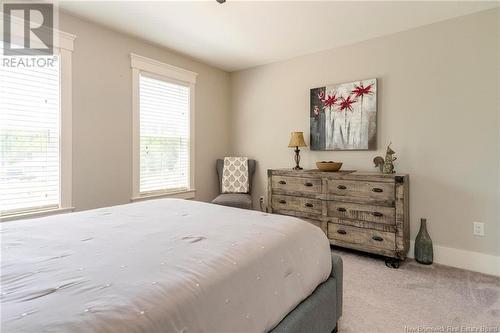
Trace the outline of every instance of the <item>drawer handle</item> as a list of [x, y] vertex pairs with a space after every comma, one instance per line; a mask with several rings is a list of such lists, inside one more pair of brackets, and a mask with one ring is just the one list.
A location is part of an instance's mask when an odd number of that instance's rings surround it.
[[381, 217], [384, 215], [382, 213], [378, 212], [373, 212], [372, 215], [376, 217]]
[[383, 191], [383, 189], [379, 188], [373, 188], [372, 191], [378, 193], [384, 192]]
[[347, 187], [343, 185], [338, 185], [337, 188], [343, 190], [347, 189]]
[[311, 187], [314, 185], [312, 183], [308, 182], [307, 182], [303, 185], [307, 187]]
[[338, 232], [336, 233], [344, 235], [348, 233], [344, 230], [342, 229], [340, 229], [336, 231]]
[[342, 212], [346, 212], [346, 208], [340, 207], [339, 208], [338, 206], [337, 211]]
[[282, 204], [286, 204], [286, 200], [279, 200], [279, 203]]
[[305, 203], [305, 206], [310, 208], [314, 207], [313, 204], [309, 203]]
[[286, 185], [286, 181], [280, 180], [282, 181], [277, 182], [282, 185]]
[[379, 236], [373, 236], [372, 239], [376, 241], [383, 241], [383, 238]]

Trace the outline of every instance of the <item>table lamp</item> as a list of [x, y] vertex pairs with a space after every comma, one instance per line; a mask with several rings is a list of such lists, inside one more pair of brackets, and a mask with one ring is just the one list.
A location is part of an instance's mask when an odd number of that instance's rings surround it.
[[299, 166], [300, 158], [300, 154], [299, 156], [300, 151], [299, 147], [307, 147], [307, 146], [304, 140], [303, 133], [304, 132], [292, 132], [290, 141], [288, 147], [292, 148], [295, 147], [295, 155], [294, 160], [295, 158], [296, 166], [292, 169], [295, 170], [302, 170], [303, 168]]

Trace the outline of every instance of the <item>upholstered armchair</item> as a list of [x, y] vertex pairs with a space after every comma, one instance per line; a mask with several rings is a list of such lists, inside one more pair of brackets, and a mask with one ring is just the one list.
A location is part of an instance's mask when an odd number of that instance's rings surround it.
[[245, 209], [252, 209], [253, 207], [251, 193], [253, 176], [255, 172], [256, 164], [255, 160], [248, 159], [248, 171], [249, 189], [248, 193], [222, 193], [222, 178], [224, 163], [224, 159], [217, 159], [216, 164], [216, 168], [218, 176], [219, 186], [219, 194], [212, 202], [212, 203], [220, 205], [228, 206]]

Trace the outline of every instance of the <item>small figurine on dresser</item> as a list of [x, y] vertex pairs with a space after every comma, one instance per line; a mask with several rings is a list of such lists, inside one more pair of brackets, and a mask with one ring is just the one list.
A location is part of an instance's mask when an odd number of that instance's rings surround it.
[[395, 173], [394, 166], [393, 162], [398, 158], [394, 156], [395, 152], [390, 148], [391, 143], [390, 143], [387, 148], [385, 160], [380, 156], [375, 157], [373, 160], [375, 167], [379, 167], [380, 171], [381, 172], [385, 174], [390, 174]]

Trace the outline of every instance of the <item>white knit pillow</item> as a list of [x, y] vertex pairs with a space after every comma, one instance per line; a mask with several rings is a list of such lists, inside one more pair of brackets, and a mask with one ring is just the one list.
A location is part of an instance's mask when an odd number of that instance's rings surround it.
[[222, 179], [222, 193], [249, 193], [248, 157], [224, 157], [224, 163]]

